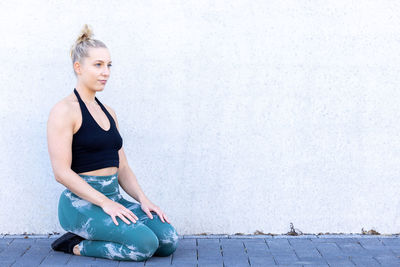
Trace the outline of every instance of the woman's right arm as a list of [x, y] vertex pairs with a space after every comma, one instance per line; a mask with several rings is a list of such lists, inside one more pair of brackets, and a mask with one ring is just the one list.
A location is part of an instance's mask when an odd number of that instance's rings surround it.
[[70, 109], [66, 103], [59, 102], [54, 106], [50, 112], [47, 124], [47, 134], [48, 150], [52, 167], [56, 181], [62, 184], [79, 197], [101, 207], [105, 212], [111, 216], [115, 224], [118, 225], [116, 218], [116, 216], [120, 217], [125, 223], [130, 224], [126, 217], [135, 223], [135, 217], [137, 221], [137, 216], [132, 213], [133, 212], [118, 203], [113, 201], [100, 192], [95, 189], [71, 169], [72, 157], [72, 142], [74, 121]]

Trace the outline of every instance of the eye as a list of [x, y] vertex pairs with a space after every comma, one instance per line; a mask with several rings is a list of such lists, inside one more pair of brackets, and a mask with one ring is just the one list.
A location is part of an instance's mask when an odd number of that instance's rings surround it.
[[109, 64], [108, 67], [111, 67], [113, 65]]
[[98, 63], [94, 65], [98, 66], [96, 65], [102, 65], [100, 63]]

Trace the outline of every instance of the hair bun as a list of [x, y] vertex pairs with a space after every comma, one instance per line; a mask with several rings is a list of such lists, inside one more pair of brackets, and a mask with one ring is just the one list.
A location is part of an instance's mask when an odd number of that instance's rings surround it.
[[85, 24], [81, 32], [76, 41], [76, 43], [84, 42], [85, 41], [91, 39], [92, 35], [93, 37], [93, 32], [91, 28], [90, 28], [88, 24]]

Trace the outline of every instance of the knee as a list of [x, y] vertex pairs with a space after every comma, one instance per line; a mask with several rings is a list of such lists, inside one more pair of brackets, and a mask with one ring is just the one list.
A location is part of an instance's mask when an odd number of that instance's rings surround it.
[[130, 251], [127, 255], [129, 259], [136, 261], [143, 261], [148, 259], [154, 255], [159, 246], [159, 241], [156, 235], [150, 230], [144, 235], [141, 235], [141, 238], [136, 240], [137, 241], [133, 244], [127, 245], [126, 246]]
[[168, 256], [174, 253], [177, 247], [178, 241], [178, 234], [174, 227], [171, 226], [168, 230], [163, 233], [159, 238], [159, 247], [155, 254], [157, 256]]

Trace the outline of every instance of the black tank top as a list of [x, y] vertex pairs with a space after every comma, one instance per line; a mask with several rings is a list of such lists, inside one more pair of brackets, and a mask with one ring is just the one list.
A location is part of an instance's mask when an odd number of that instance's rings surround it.
[[110, 123], [110, 127], [107, 131], [101, 128], [94, 119], [88, 110], [85, 104], [80, 97], [76, 89], [74, 87], [74, 92], [78, 100], [82, 115], [82, 124], [78, 131], [73, 135], [72, 148], [72, 158], [71, 169], [77, 173], [80, 173], [90, 171], [112, 166], [119, 167], [119, 158], [118, 151], [122, 146], [122, 138], [119, 133], [114, 120], [107, 110], [97, 98], [96, 96], [95, 99], [107, 117]]

